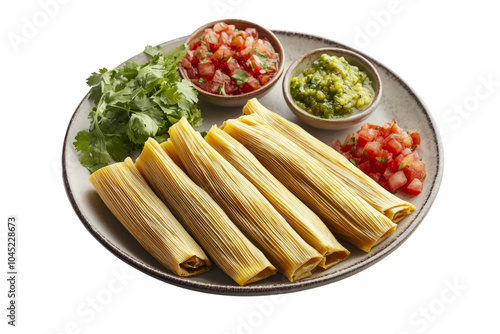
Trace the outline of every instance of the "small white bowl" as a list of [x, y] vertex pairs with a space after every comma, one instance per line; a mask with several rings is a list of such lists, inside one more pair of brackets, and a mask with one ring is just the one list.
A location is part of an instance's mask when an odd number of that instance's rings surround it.
[[[288, 69], [283, 80], [283, 93], [286, 101], [289, 107], [296, 116], [302, 121], [307, 124], [320, 129], [335, 130], [347, 128], [361, 122], [370, 116], [378, 106], [382, 95], [382, 83], [379, 75], [376, 69], [367, 59], [356, 53], [345, 49], [333, 48], [316, 49], [307, 53], [293, 62]], [[371, 103], [368, 107], [360, 112], [356, 112], [351, 115], [337, 118], [327, 119], [316, 116], [303, 109], [297, 105], [291, 95], [290, 88], [290, 82], [293, 77], [300, 77], [305, 70], [314, 66], [314, 62], [320, 58], [323, 53], [331, 56], [344, 57], [349, 64], [357, 67], [362, 71], [366, 73], [372, 83], [375, 94]]]

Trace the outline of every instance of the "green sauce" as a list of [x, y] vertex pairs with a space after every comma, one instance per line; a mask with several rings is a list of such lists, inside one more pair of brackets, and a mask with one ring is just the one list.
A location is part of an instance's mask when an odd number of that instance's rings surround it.
[[307, 69], [303, 72], [303, 76], [292, 78], [290, 84], [290, 90], [292, 97], [301, 108], [316, 116], [327, 119], [342, 117], [361, 111], [367, 108], [373, 100], [374, 94], [373, 88], [370, 80], [364, 72], [359, 70], [358, 67], [350, 65], [343, 57], [330, 56], [326, 54], [322, 54], [320, 59], [315, 62], [313, 68]]

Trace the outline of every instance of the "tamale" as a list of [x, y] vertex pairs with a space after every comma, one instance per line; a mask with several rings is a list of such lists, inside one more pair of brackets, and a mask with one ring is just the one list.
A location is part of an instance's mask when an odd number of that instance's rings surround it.
[[235, 120], [229, 120], [224, 123], [223, 130], [241, 143], [254, 154], [259, 161], [279, 180], [293, 193], [313, 210], [325, 223], [329, 225], [334, 233], [362, 250], [367, 252], [375, 245], [388, 236], [395, 230], [396, 226], [392, 221], [372, 207], [365, 201], [345, 185], [322, 164], [317, 160], [313, 158], [298, 146], [263, 122], [259, 115], [253, 114], [248, 116], [242, 116]]
[[192, 180], [207, 191], [210, 195], [224, 210], [232, 220], [240, 229], [271, 261], [288, 279], [292, 282], [311, 275], [311, 271], [322, 259], [322, 255], [304, 241], [258, 190], [239, 172], [207, 143], [203, 140], [202, 136], [191, 127], [185, 118], [183, 118], [169, 129], [169, 134], [176, 151]]
[[214, 125], [207, 134], [205, 140], [223, 157], [229, 162], [257, 188], [305, 241], [323, 255], [323, 259], [318, 266], [326, 269], [348, 257], [350, 252], [339, 243], [318, 216], [294, 195], [280, 182], [254, 157], [252, 153], [241, 144], [225, 132]]
[[124, 162], [114, 164], [101, 168], [92, 174], [89, 179], [104, 203], [121, 223], [144, 248], [164, 266], [179, 276], [192, 276], [208, 271], [212, 264], [203, 250], [176, 219], [164, 203], [156, 195], [146, 182], [134, 165], [131, 159], [127, 158]]
[[378, 211], [383, 213], [394, 222], [398, 222], [406, 216], [410, 214], [415, 209], [414, 205], [395, 196], [389, 192], [347, 160], [344, 156], [336, 151], [331, 147], [314, 137], [298, 125], [291, 122], [274, 112], [266, 108], [255, 98], [247, 102], [243, 109], [244, 115], [249, 115], [254, 113], [262, 117], [264, 121], [298, 146], [325, 165], [328, 170], [336, 176], [346, 185], [355, 192]]
[[145, 144], [141, 154], [134, 164], [152, 188], [167, 205], [191, 234], [200, 244], [217, 266], [240, 285], [243, 285], [258, 281], [276, 273], [276, 269], [256, 246], [250, 242], [229, 218], [222, 209], [202, 188], [195, 184], [167, 154], [154, 139], [150, 138]]

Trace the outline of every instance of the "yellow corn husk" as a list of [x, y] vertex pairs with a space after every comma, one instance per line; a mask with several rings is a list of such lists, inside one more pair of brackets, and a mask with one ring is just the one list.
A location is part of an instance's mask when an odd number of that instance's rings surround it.
[[322, 259], [322, 255], [304, 241], [258, 190], [240, 173], [204, 140], [198, 132], [194, 131], [185, 118], [183, 118], [168, 130], [176, 151], [187, 170], [190, 177], [200, 186], [205, 189], [224, 210], [232, 220], [253, 243], [258, 246], [277, 268], [292, 282], [311, 275], [311, 271]]
[[383, 213], [394, 222], [398, 222], [406, 216], [416, 209], [414, 205], [395, 196], [386, 190], [347, 160], [344, 156], [310, 134], [298, 125], [291, 122], [279, 115], [266, 108], [255, 98], [247, 102], [243, 109], [244, 115], [256, 114], [262, 117], [264, 121], [283, 135], [326, 166], [328, 170], [340, 179], [346, 185], [360, 196], [378, 211]]
[[92, 174], [89, 179], [105, 204], [121, 223], [144, 248], [164, 266], [179, 276], [193, 276], [208, 271], [212, 264], [202, 249], [177, 220], [166, 206], [154, 193], [134, 165], [131, 159], [127, 158], [124, 162], [114, 164], [101, 168]]
[[201, 188], [192, 181], [176, 164], [155, 140], [151, 138], [146, 142], [141, 154], [134, 164], [161, 199], [168, 205], [190, 233], [200, 244], [217, 266], [241, 286], [258, 281], [276, 273], [276, 269], [256, 246], [250, 242], [229, 218], [216, 202]]
[[326, 269], [343, 260], [349, 256], [350, 252], [339, 243], [330, 231], [317, 215], [295, 196], [265, 168], [249, 150], [225, 132], [214, 125], [206, 135], [205, 140], [228, 161], [257, 188], [305, 241], [323, 255], [323, 259], [318, 266]]
[[168, 140], [160, 144], [160, 146], [165, 152], [175, 163], [179, 168], [181, 168], [184, 173], [187, 174], [187, 171], [179, 157], [172, 142]]
[[293, 193], [313, 210], [324, 222], [330, 226], [333, 232], [364, 251], [368, 252], [372, 247], [388, 236], [395, 230], [396, 226], [392, 221], [369, 205], [369, 204], [347, 187], [322, 164], [308, 154], [298, 146], [263, 122], [260, 116], [253, 114], [248, 116], [242, 116], [236, 120], [229, 120], [224, 123], [223, 130], [241, 143], [254, 154], [263, 165]]

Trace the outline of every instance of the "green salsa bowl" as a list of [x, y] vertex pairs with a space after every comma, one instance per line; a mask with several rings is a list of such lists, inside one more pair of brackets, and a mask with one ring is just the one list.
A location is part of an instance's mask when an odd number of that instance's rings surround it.
[[[335, 130], [347, 128], [363, 121], [373, 113], [379, 104], [382, 94], [382, 82], [376, 69], [367, 59], [353, 51], [337, 48], [323, 48], [310, 51], [292, 63], [285, 74], [283, 81], [283, 94], [288, 106], [299, 119], [307, 124], [320, 129]], [[353, 76], [359, 79], [357, 85], [352, 82]], [[303, 72], [306, 71], [307, 81]]]

